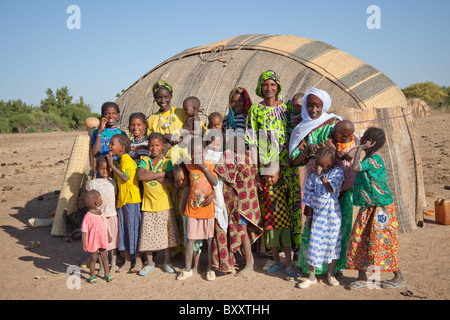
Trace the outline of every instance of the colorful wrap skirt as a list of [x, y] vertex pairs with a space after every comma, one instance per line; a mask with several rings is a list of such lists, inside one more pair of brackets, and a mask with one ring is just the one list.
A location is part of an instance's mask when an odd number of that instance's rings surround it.
[[346, 256], [347, 258], [347, 269], [363, 271], [393, 272], [399, 270], [398, 255], [398, 224], [396, 216], [396, 209], [394, 203], [385, 207], [381, 206], [376, 206], [360, 208], [354, 224], [348, 244]]

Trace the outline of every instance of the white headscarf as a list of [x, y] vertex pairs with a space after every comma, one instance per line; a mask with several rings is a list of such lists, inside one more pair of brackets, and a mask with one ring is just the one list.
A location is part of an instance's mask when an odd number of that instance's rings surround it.
[[[291, 155], [294, 150], [307, 135], [314, 129], [318, 127], [325, 122], [331, 118], [336, 117], [342, 121], [342, 118], [332, 113], [327, 113], [331, 106], [332, 102], [330, 95], [326, 91], [316, 88], [312, 88], [304, 95], [302, 103], [302, 110], [301, 114], [302, 120], [296, 127], [292, 132], [289, 144], [289, 155]], [[319, 118], [312, 120], [307, 110], [307, 99], [310, 94], [317, 96], [321, 100], [323, 104], [322, 113]]]

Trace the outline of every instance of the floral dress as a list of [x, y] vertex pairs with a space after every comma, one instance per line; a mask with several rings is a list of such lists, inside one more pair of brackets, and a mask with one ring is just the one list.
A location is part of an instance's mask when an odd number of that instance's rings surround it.
[[354, 189], [354, 205], [360, 207], [359, 211], [352, 230], [347, 250], [347, 268], [362, 271], [368, 271], [368, 269], [376, 267], [381, 272], [391, 272], [399, 270], [398, 257], [398, 224], [396, 216], [396, 209], [386, 179], [386, 171], [383, 159], [380, 155], [376, 154], [364, 158], [361, 164], [361, 171], [357, 173]]

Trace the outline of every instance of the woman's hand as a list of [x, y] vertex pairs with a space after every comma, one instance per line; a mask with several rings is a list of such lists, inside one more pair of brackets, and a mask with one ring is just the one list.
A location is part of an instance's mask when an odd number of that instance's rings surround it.
[[311, 144], [306, 147], [304, 152], [306, 153], [304, 154], [308, 154], [310, 152], [314, 154], [315, 154], [320, 147], [320, 145], [316, 144]]

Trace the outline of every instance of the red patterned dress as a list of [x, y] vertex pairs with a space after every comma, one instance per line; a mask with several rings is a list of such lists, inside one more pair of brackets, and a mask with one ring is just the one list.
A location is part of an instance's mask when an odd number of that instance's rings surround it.
[[[255, 181], [257, 170], [250, 163], [250, 155], [248, 151], [244, 156], [240, 157], [230, 150], [226, 150], [223, 155], [221, 161], [216, 165], [215, 170], [216, 174], [224, 181], [224, 199], [228, 214], [228, 230], [223, 230], [216, 222], [215, 227], [215, 234], [213, 244], [213, 266], [222, 272], [230, 272], [234, 270], [235, 260], [234, 254], [240, 249], [242, 243], [246, 236], [250, 237], [250, 242], [253, 243], [263, 234], [263, 225]], [[241, 216], [247, 220], [247, 228], [248, 236], [245, 232], [241, 224]]]

